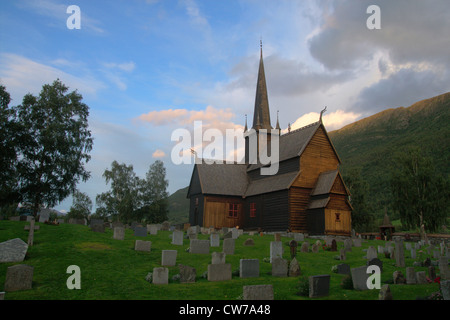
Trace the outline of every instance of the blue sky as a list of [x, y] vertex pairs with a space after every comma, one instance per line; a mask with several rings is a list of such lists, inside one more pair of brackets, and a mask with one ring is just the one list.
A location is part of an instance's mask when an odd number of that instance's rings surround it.
[[[87, 193], [95, 203], [95, 195], [109, 189], [101, 175], [113, 160], [132, 165], [141, 178], [156, 159], [164, 160], [171, 193], [189, 184], [192, 165], [173, 165], [169, 154], [175, 143], [171, 139], [171, 133], [178, 128], [192, 129], [194, 120], [201, 120], [207, 126], [220, 129], [243, 127], [246, 113], [252, 119], [261, 39], [262, 43], [272, 121], [275, 125], [277, 110], [283, 130], [290, 124], [294, 129], [317, 120], [320, 110], [328, 106], [323, 120], [329, 131], [388, 108], [409, 105], [417, 101], [450, 91], [450, 54], [450, 2], [446, 0], [399, 0], [395, 1], [337, 0], [274, 1], [262, 0], [155, 0], [113, 1], [1, 0], [0, 5], [0, 81], [12, 96], [12, 105], [20, 104], [25, 93], [38, 94], [43, 85], [59, 78], [72, 90], [78, 90], [90, 108], [90, 126], [94, 139], [92, 159], [86, 166], [93, 176], [77, 188]], [[366, 25], [368, 17], [367, 6], [377, 4], [381, 11], [381, 30], [369, 30]], [[67, 29], [66, 22], [70, 15], [65, 11], [69, 5], [78, 5], [81, 11], [81, 29]], [[56, 208], [68, 211], [72, 201], [69, 197]]]

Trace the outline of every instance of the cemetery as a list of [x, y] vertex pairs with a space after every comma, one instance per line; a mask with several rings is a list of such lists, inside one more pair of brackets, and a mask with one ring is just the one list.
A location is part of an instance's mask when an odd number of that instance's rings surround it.
[[[397, 239], [390, 241], [342, 237], [323, 237], [284, 233], [247, 232], [242, 230], [213, 230], [198, 227], [182, 230], [160, 225], [142, 226], [118, 226], [96, 222], [92, 224], [62, 223], [56, 226], [37, 221], [30, 228], [30, 221], [2, 221], [0, 225], [0, 298], [6, 300], [200, 300], [377, 300], [381, 299], [404, 300], [449, 299], [449, 242], [441, 241], [428, 244]], [[72, 265], [79, 266], [81, 283], [80, 289], [69, 289], [67, 268]], [[379, 286], [372, 289], [367, 287], [367, 280], [373, 275], [366, 272], [368, 266], [374, 266], [380, 271]]]

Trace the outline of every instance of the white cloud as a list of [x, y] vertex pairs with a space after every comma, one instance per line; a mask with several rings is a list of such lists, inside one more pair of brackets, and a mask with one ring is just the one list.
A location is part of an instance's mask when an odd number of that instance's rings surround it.
[[166, 156], [164, 155], [166, 155], [164, 151], [157, 149], [152, 155], [153, 158], [162, 158]]
[[[16, 54], [6, 53], [0, 53], [0, 78], [2, 83], [15, 101], [12, 103], [19, 104], [26, 93], [38, 94], [41, 90], [44, 84], [50, 84], [58, 78], [71, 90], [78, 90], [84, 95], [96, 95], [99, 90], [105, 88], [104, 82], [98, 80], [89, 74], [85, 74], [81, 76], [77, 76], [65, 72], [57, 68], [37, 62]], [[62, 60], [58, 62], [62, 63]]]

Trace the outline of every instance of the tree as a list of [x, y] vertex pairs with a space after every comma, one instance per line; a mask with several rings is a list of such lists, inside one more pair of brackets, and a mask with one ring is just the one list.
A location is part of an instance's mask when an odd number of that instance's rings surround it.
[[73, 203], [69, 211], [68, 216], [70, 218], [82, 219], [83, 218], [88, 219], [92, 209], [92, 201], [88, 195], [84, 193], [77, 190], [73, 193]]
[[168, 194], [167, 190], [168, 184], [168, 180], [166, 180], [166, 170], [162, 161], [156, 160], [150, 167], [148, 172], [146, 174], [146, 179], [140, 180], [140, 186], [142, 201], [142, 206], [139, 211], [139, 215], [146, 219], [148, 222], [157, 223], [167, 220], [168, 206]]
[[17, 207], [17, 203], [21, 202], [21, 197], [17, 185], [17, 174], [16, 170], [17, 160], [16, 139], [17, 125], [15, 121], [15, 111], [9, 106], [11, 99], [9, 94], [4, 86], [0, 84], [0, 207]]
[[110, 170], [106, 169], [103, 174], [107, 184], [111, 183], [111, 189], [108, 191], [97, 195], [96, 202], [99, 207], [97, 210], [99, 215], [104, 216], [109, 215], [115, 217], [122, 222], [131, 222], [134, 218], [134, 211], [139, 208], [139, 201], [138, 197], [139, 193], [138, 187], [139, 179], [134, 172], [132, 165], [120, 164], [116, 161], [113, 161]]
[[90, 173], [83, 167], [90, 159], [89, 153], [92, 149], [93, 141], [88, 126], [89, 107], [82, 102], [82, 96], [76, 91], [68, 92], [68, 88], [58, 79], [51, 85], [47, 84], [43, 86], [42, 90], [37, 97], [30, 94], [24, 96], [22, 104], [16, 107], [16, 114], [18, 121], [18, 134], [17, 138], [19, 153], [19, 159], [17, 164], [19, 187], [24, 200], [34, 203], [33, 213], [36, 217], [40, 205], [54, 206], [75, 191], [76, 185], [80, 180], [85, 181], [90, 177]]
[[352, 169], [343, 178], [343, 179], [351, 194], [350, 198], [350, 202], [353, 208], [352, 213], [352, 227], [360, 231], [369, 231], [374, 221], [374, 217], [371, 213], [366, 198], [367, 200], [368, 189], [369, 190], [367, 182], [362, 179], [360, 171], [356, 169]]
[[399, 153], [394, 156], [394, 162], [391, 171], [391, 189], [393, 197], [393, 208], [399, 212], [402, 224], [409, 228], [419, 228], [422, 240], [426, 240], [426, 235], [425, 230], [432, 232], [437, 230], [441, 225], [445, 223], [449, 211], [450, 197], [450, 185], [449, 178], [441, 175], [436, 171], [431, 158], [424, 156], [419, 148], [409, 148], [405, 152]]

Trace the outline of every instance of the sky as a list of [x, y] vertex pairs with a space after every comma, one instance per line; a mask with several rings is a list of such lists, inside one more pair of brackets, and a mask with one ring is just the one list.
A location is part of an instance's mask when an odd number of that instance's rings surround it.
[[[276, 0], [149, 0], [113, 1], [1, 0], [0, 5], [0, 82], [12, 96], [12, 106], [21, 104], [23, 96], [28, 93], [38, 95], [44, 84], [50, 84], [58, 78], [69, 87], [69, 91], [77, 90], [90, 109], [89, 125], [94, 141], [91, 159], [85, 167], [92, 174], [88, 182], [77, 185], [79, 190], [88, 194], [94, 203], [96, 195], [110, 189], [101, 174], [115, 161], [132, 166], [137, 175], [143, 178], [154, 160], [163, 160], [171, 194], [189, 184], [194, 163], [176, 164], [170, 154], [179, 143], [171, 138], [178, 128], [192, 133], [195, 121], [201, 121], [203, 128], [213, 128], [223, 133], [227, 129], [243, 130], [246, 116], [252, 123], [261, 42], [266, 77], [272, 125], [276, 123], [277, 116], [284, 132], [289, 125], [294, 129], [317, 121], [321, 110], [328, 107], [322, 119], [328, 131], [338, 129], [348, 124], [386, 109], [403, 106], [450, 91], [450, 2], [446, 0]], [[70, 197], [54, 208], [69, 211], [72, 202]], [[74, 15], [75, 11], [67, 10], [72, 4], [79, 7], [79, 20]], [[78, 20], [80, 29], [71, 28]], [[367, 10], [373, 4], [380, 10]]]

